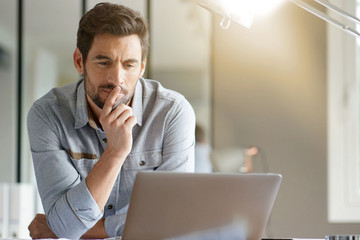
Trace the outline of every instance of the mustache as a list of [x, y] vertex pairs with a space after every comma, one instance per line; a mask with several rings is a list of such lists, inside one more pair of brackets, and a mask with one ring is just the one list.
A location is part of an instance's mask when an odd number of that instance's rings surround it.
[[106, 89], [111, 90], [117, 86], [120, 86], [121, 90], [121, 92], [125, 93], [126, 95], [128, 92], [128, 91], [125, 87], [118, 85], [113, 84], [109, 83], [111, 84], [104, 84], [99, 86], [99, 89]]

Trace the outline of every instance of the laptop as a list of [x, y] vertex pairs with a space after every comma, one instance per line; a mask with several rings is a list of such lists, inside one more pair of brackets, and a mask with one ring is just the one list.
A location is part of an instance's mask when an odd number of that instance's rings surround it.
[[277, 174], [254, 173], [236, 174], [214, 173], [193, 173], [159, 172], [139, 172], [136, 177], [132, 193], [127, 216], [122, 237], [123, 240], [142, 239], [175, 239], [192, 234], [201, 233], [209, 233], [215, 229], [227, 229], [235, 224], [242, 230], [246, 239], [251, 240], [257, 240], [261, 239], [281, 182], [281, 175]]

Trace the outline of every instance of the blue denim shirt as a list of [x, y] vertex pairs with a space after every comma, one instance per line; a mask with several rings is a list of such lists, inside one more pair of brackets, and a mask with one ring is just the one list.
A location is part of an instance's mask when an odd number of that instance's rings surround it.
[[140, 78], [136, 86], [132, 107], [138, 123], [133, 129], [133, 146], [123, 165], [104, 209], [100, 209], [88, 190], [85, 180], [88, 174], [103, 153], [107, 145], [106, 134], [90, 123], [83, 80], [60, 88], [53, 89], [43, 97], [36, 101], [29, 112], [27, 123], [34, 168], [38, 187], [44, 209], [47, 216], [48, 224], [54, 233], [60, 238], [78, 239], [91, 228], [100, 218], [105, 217], [105, 229], [109, 237], [120, 236], [122, 233], [134, 180], [137, 172], [144, 171], [164, 170], [169, 171], [194, 171], [194, 138], [195, 116], [192, 108], [182, 95], [164, 88], [156, 81]]

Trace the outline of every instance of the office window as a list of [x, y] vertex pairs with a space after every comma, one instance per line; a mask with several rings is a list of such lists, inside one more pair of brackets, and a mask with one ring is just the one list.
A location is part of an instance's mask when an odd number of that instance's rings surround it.
[[[359, 115], [360, 111], [360, 83], [360, 40], [332, 26], [328, 25], [328, 218], [330, 222], [360, 222], [360, 158], [359, 154], [360, 146], [360, 119]], [[360, 0], [332, 0], [333, 3], [351, 13], [360, 16]]]

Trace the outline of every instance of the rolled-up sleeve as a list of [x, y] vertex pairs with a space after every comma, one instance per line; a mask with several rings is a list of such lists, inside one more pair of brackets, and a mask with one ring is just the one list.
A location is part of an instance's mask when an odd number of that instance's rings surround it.
[[61, 148], [56, 130], [52, 128], [45, 114], [40, 114], [40, 110], [33, 107], [28, 114], [28, 130], [35, 174], [39, 192], [47, 218], [49, 226], [58, 238], [78, 239], [90, 229], [94, 226], [97, 221], [103, 216], [102, 212], [88, 190], [85, 179], [80, 180], [80, 176], [72, 164], [66, 151]]
[[70, 239], [78, 239], [92, 227], [102, 217], [102, 213], [99, 209], [96, 203], [93, 199], [86, 186], [86, 182], [82, 181], [77, 185], [60, 198], [50, 210], [47, 214], [47, 218], [49, 226], [58, 237]]

